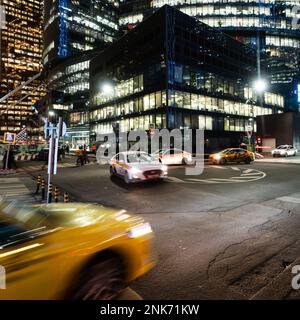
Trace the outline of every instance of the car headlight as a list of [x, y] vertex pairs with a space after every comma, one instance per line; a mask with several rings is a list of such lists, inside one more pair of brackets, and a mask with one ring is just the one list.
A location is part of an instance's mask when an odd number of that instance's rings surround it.
[[166, 172], [168, 169], [169, 168], [165, 165], [161, 167], [161, 170]]
[[149, 223], [143, 223], [143, 224], [136, 226], [132, 228], [128, 231], [128, 234], [129, 238], [136, 238], [144, 236], [152, 233], [152, 229]]
[[219, 155], [215, 155], [214, 158], [214, 159], [219, 160], [221, 159], [221, 155], [217, 154]]
[[130, 170], [132, 174], [137, 174], [141, 172], [141, 170], [137, 168], [133, 167], [134, 168], [130, 168], [132, 169]]

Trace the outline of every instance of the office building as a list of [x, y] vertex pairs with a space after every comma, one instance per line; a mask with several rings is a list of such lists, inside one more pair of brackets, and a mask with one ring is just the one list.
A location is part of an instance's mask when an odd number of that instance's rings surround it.
[[[1, 40], [1, 67], [0, 94], [2, 97], [42, 71], [42, 56], [43, 42], [42, 38], [43, 10], [43, 0], [2, 0], [0, 3], [5, 12], [6, 22], [4, 27], [0, 32]], [[5, 132], [19, 132], [23, 126], [31, 128], [36, 126], [30, 122], [34, 107], [44, 94], [45, 90], [40, 78], [23, 88], [7, 100], [0, 104], [0, 133], [1, 137]], [[33, 129], [29, 132], [32, 134]]]
[[[169, 129], [180, 128], [204, 129], [208, 149], [239, 144], [244, 139], [246, 130], [249, 125], [256, 129], [255, 116], [283, 112], [284, 100], [282, 96], [273, 92], [270, 86], [266, 92], [259, 93], [255, 91], [254, 84], [257, 79], [257, 70], [256, 51], [231, 37], [169, 6], [164, 6], [106, 49], [91, 61], [90, 78], [90, 121], [91, 139], [95, 141], [97, 133], [113, 133], [113, 124], [118, 123], [121, 132], [127, 132], [133, 129], [165, 128]], [[261, 64], [261, 74], [265, 76], [265, 67]]]

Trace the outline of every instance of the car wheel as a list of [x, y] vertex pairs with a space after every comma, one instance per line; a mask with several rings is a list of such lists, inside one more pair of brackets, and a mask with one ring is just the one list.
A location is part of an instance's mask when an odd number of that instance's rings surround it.
[[188, 159], [184, 158], [183, 159], [182, 164], [185, 165], [191, 166], [193, 163], [193, 161], [189, 161]]
[[91, 266], [85, 271], [83, 276], [80, 281], [72, 297], [72, 300], [112, 300], [116, 298], [121, 292], [125, 287], [125, 282], [124, 269], [121, 262], [118, 258], [114, 257], [109, 257], [102, 261], [100, 261]]
[[220, 166], [221, 165], [225, 165], [227, 161], [225, 160], [227, 159], [221, 158], [219, 161]]
[[127, 185], [128, 183], [129, 185], [130, 181], [127, 171], [124, 176], [124, 180]]
[[251, 159], [250, 158], [246, 158], [245, 161], [246, 164], [250, 164], [251, 163]]

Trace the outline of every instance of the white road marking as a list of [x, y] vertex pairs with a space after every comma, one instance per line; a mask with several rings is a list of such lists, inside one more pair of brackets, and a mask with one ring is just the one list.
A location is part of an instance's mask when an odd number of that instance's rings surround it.
[[253, 169], [246, 169], [248, 170], [244, 170], [243, 173], [249, 173], [255, 170]]
[[237, 167], [231, 167], [231, 169], [236, 171], [240, 171], [241, 170]]
[[177, 182], [184, 183], [185, 181], [180, 179], [176, 177], [168, 177], [168, 180], [172, 182]]
[[226, 167], [215, 165], [211, 165], [208, 167], [219, 169], [224, 169], [222, 170], [227, 169]]
[[275, 200], [279, 200], [284, 202], [299, 203], [300, 203], [300, 199], [298, 198], [291, 197], [285, 196], [284, 197], [280, 197], [275, 199]]
[[250, 173], [244, 173], [240, 175], [243, 176], [249, 176], [247, 177], [254, 176], [262, 173], [260, 172], [254, 172]]
[[34, 202], [34, 200], [31, 194], [29, 189], [23, 184], [19, 178], [0, 178], [0, 195], [3, 196], [5, 200], [10, 201], [16, 201], [14, 200], [25, 202]]
[[186, 179], [189, 181], [199, 182], [212, 183], [218, 183], [215, 181], [208, 180], [202, 179], [203, 180], [199, 179]]

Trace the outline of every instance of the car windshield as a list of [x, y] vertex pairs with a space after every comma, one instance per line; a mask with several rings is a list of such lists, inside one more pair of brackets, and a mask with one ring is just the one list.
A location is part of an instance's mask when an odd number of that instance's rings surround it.
[[146, 153], [129, 153], [131, 154], [127, 154], [127, 163], [134, 163], [143, 162], [147, 162], [147, 163], [155, 161], [155, 159], [150, 155]]
[[225, 154], [229, 153], [231, 150], [232, 149], [226, 149], [224, 150], [219, 153]]
[[278, 146], [277, 149], [287, 149], [288, 146], [284, 145], [280, 145], [282, 146]]

